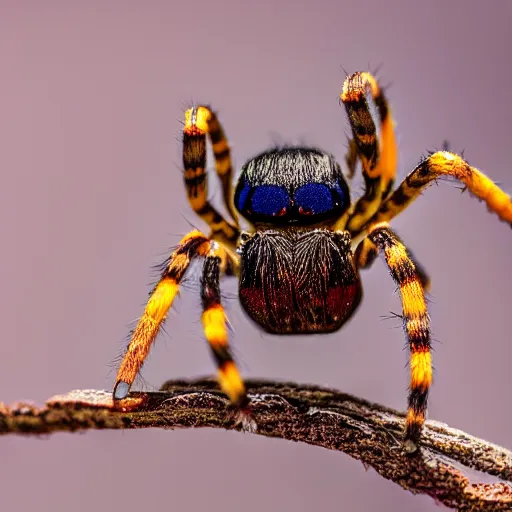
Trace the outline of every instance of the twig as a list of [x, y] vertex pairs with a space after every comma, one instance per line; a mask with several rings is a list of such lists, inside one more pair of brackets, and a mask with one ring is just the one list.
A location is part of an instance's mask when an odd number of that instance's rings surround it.
[[427, 422], [422, 441], [421, 453], [414, 456], [406, 455], [402, 447], [403, 414], [349, 395], [332, 390], [286, 383], [251, 381], [247, 383], [251, 405], [251, 419], [232, 408], [213, 380], [193, 381], [168, 381], [160, 392], [134, 393], [114, 407], [110, 392], [93, 390], [76, 391], [52, 398], [42, 409], [22, 403], [9, 408], [0, 404], [0, 434], [46, 434], [58, 431], [72, 431], [88, 429], [112, 429], [198, 427], [218, 427], [231, 430], [257, 430], [258, 434], [303, 442], [346, 453], [411, 492], [427, 494], [446, 506], [462, 511], [512, 511], [512, 487], [508, 482], [472, 483], [453, 463], [458, 463], [504, 480], [512, 480], [512, 452], [434, 421]]

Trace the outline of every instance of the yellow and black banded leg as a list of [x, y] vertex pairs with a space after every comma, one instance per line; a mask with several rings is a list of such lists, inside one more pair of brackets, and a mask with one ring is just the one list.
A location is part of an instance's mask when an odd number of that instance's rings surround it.
[[224, 203], [235, 223], [238, 227], [238, 215], [234, 205], [233, 196], [233, 172], [230, 149], [225, 133], [217, 116], [214, 112], [210, 111], [210, 116], [208, 122], [208, 131], [214, 155], [216, 172], [222, 184], [223, 197]]
[[[353, 237], [361, 233], [365, 225], [377, 211], [383, 200], [389, 195], [395, 179], [397, 166], [397, 148], [392, 118], [387, 100], [377, 81], [369, 72], [356, 72], [345, 80], [340, 98], [344, 105], [351, 125], [353, 138], [350, 144], [347, 159], [350, 174], [354, 172], [356, 155], [361, 162], [363, 175], [365, 182], [365, 193], [353, 206], [340, 222], [345, 223], [344, 227], [338, 224], [337, 228], [348, 230]], [[369, 95], [379, 119], [374, 119], [368, 100]]]
[[456, 154], [446, 151], [439, 151], [426, 158], [408, 175], [402, 183], [382, 205], [371, 223], [387, 222], [399, 214], [421, 194], [431, 183], [440, 178], [451, 177], [463, 183], [470, 193], [486, 203], [489, 210], [497, 214], [499, 218], [512, 226], [512, 202], [511, 198], [479, 170], [469, 165], [466, 161]]
[[134, 330], [130, 341], [117, 373], [116, 381], [113, 392], [114, 399], [119, 400], [125, 398], [128, 394], [131, 386], [144, 362], [164, 320], [179, 290], [179, 285], [192, 260], [197, 257], [206, 256], [210, 250], [211, 244], [208, 238], [198, 231], [193, 231], [181, 239], [178, 246], [169, 259], [159, 281], [151, 293], [145, 309]]
[[202, 321], [205, 335], [218, 368], [218, 379], [221, 389], [229, 398], [234, 405], [243, 408], [247, 405], [247, 398], [245, 386], [232, 356], [228, 343], [228, 321], [223, 307], [221, 303], [220, 280], [220, 275], [224, 273], [233, 273], [233, 269], [226, 268], [226, 265], [233, 265], [233, 262], [224, 256], [222, 248], [213, 242], [212, 247], [205, 259], [201, 283], [201, 295], [203, 308]]
[[[211, 228], [211, 238], [221, 241], [232, 247], [235, 245], [239, 232], [236, 212], [234, 208], [232, 195], [232, 169], [230, 151], [224, 132], [216, 116], [207, 106], [197, 106], [186, 111], [183, 135], [183, 160], [185, 184], [189, 202], [193, 209]], [[206, 150], [206, 137], [208, 133], [213, 149], [216, 166], [216, 171], [222, 183], [224, 201], [230, 214], [234, 218], [234, 223], [228, 222], [210, 203], [207, 198]]]
[[[378, 249], [374, 243], [368, 238], [364, 238], [358, 245], [355, 252], [355, 261], [358, 269], [367, 269], [371, 267], [379, 253]], [[409, 249], [407, 249], [407, 254], [414, 265], [418, 277], [423, 289], [427, 292], [430, 290], [431, 284], [430, 278], [424, 267], [417, 260]]]
[[351, 181], [355, 175], [358, 158], [358, 148], [356, 143], [354, 139], [349, 139], [349, 144], [347, 152], [345, 156], [345, 161], [348, 170], [347, 177]]
[[399, 288], [402, 302], [404, 328], [410, 349], [410, 384], [404, 446], [407, 452], [414, 453], [417, 449], [426, 415], [428, 394], [432, 381], [432, 375], [430, 321], [425, 298], [424, 290], [419, 273], [414, 263], [409, 256], [405, 245], [385, 222], [372, 227], [365, 240], [360, 245], [356, 251], [356, 262], [362, 265], [368, 264], [371, 258], [375, 259], [376, 254], [383, 252], [392, 277]]

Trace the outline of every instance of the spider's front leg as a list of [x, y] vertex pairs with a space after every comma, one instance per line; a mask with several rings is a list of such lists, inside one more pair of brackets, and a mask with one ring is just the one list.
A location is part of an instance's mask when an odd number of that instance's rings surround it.
[[471, 194], [485, 202], [489, 210], [497, 214], [500, 219], [512, 226], [512, 199], [487, 176], [479, 170], [471, 166], [462, 158], [458, 155], [447, 151], [439, 151], [425, 158], [405, 179], [393, 193], [380, 207], [378, 211], [372, 219], [370, 223], [388, 222], [400, 213], [424, 192], [426, 188], [438, 179], [447, 178], [453, 178], [464, 184]]
[[192, 260], [197, 257], [206, 256], [210, 248], [210, 240], [199, 231], [192, 231], [181, 239], [180, 243], [169, 259], [158, 282], [151, 293], [145, 309], [134, 330], [118, 371], [113, 393], [114, 399], [122, 399], [127, 396], [133, 382], [144, 362], [164, 320], [179, 290], [179, 285]]
[[[211, 232], [209, 238], [195, 230], [183, 238], [166, 265], [161, 277], [150, 296], [144, 312], [135, 329], [118, 371], [113, 393], [114, 399], [120, 400], [126, 397], [134, 380], [143, 364], [178, 291], [179, 285], [192, 260], [197, 257], [205, 258], [202, 281], [203, 323], [205, 335], [218, 366], [220, 386], [235, 405], [243, 406], [246, 401], [245, 388], [228, 346], [227, 321], [220, 299], [219, 279], [221, 274], [229, 275], [235, 273], [239, 263], [236, 255], [225, 246], [234, 248], [239, 232], [236, 214], [233, 206], [231, 181], [232, 169], [230, 151], [224, 131], [214, 112], [204, 105], [186, 110], [183, 134], [183, 161], [185, 186], [189, 202], [195, 212], [210, 226]], [[217, 174], [222, 184], [225, 204], [235, 222], [230, 224], [207, 200], [206, 152], [206, 138], [208, 134], [212, 144]]]
[[406, 419], [405, 448], [407, 452], [412, 453], [416, 452], [427, 410], [428, 393], [432, 380], [430, 321], [427, 309], [424, 291], [424, 282], [425, 276], [417, 269], [404, 244], [390, 228], [386, 222], [372, 226], [366, 238], [358, 246], [355, 253], [356, 263], [360, 269], [368, 267], [373, 261], [378, 253], [383, 253], [392, 277], [399, 288], [402, 302], [404, 328], [410, 349], [410, 386], [408, 402], [408, 410]]
[[390, 108], [384, 93], [374, 76], [367, 72], [356, 72], [346, 78], [340, 98], [345, 107], [352, 130], [352, 135], [346, 160], [349, 171], [349, 178], [354, 175], [357, 159], [361, 162], [363, 175], [365, 182], [365, 193], [353, 205], [340, 220], [337, 228], [346, 229], [354, 236], [362, 232], [365, 226], [378, 209], [382, 202], [388, 195], [395, 179], [397, 166], [397, 147]]
[[152, 291], [144, 311], [134, 331], [118, 371], [113, 393], [114, 400], [120, 400], [126, 397], [134, 380], [143, 364], [179, 289], [179, 285], [191, 263], [197, 257], [205, 257], [202, 282], [202, 295], [204, 312], [202, 318], [205, 335], [219, 367], [219, 380], [222, 389], [236, 405], [245, 403], [245, 388], [229, 350], [225, 315], [220, 301], [219, 274], [233, 274], [238, 264], [236, 257], [217, 242], [213, 241], [198, 231], [193, 231], [183, 238], [165, 266], [161, 278]]
[[[239, 231], [236, 211], [233, 204], [232, 181], [232, 170], [230, 150], [224, 131], [215, 113], [208, 106], [195, 106], [186, 111], [183, 133], [183, 162], [185, 186], [190, 206], [211, 228], [211, 238], [218, 240], [233, 248], [239, 235]], [[227, 221], [223, 216], [209, 201], [207, 195], [208, 188], [207, 184], [206, 161], [207, 156], [206, 143], [207, 134], [210, 139], [215, 160], [216, 173], [221, 182], [225, 206], [234, 222]]]

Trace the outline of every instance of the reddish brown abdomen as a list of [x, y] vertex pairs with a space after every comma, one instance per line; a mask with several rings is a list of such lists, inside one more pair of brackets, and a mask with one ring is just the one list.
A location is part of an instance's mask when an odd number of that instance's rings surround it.
[[339, 329], [350, 317], [361, 300], [361, 287], [359, 277], [353, 263], [349, 236], [345, 233], [336, 233], [322, 228], [310, 231], [264, 231], [256, 233], [242, 248], [242, 267], [239, 294], [242, 305], [250, 317], [268, 332], [284, 334], [314, 333], [329, 332]]

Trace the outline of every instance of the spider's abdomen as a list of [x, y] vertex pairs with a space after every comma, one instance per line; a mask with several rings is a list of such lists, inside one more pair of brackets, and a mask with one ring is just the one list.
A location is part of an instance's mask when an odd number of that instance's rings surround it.
[[240, 249], [242, 263], [239, 294], [242, 305], [251, 318], [267, 331], [280, 334], [316, 333], [336, 331], [351, 316], [361, 299], [361, 286], [359, 276], [353, 262], [349, 235], [324, 229], [304, 230], [261, 231], [252, 236]]

